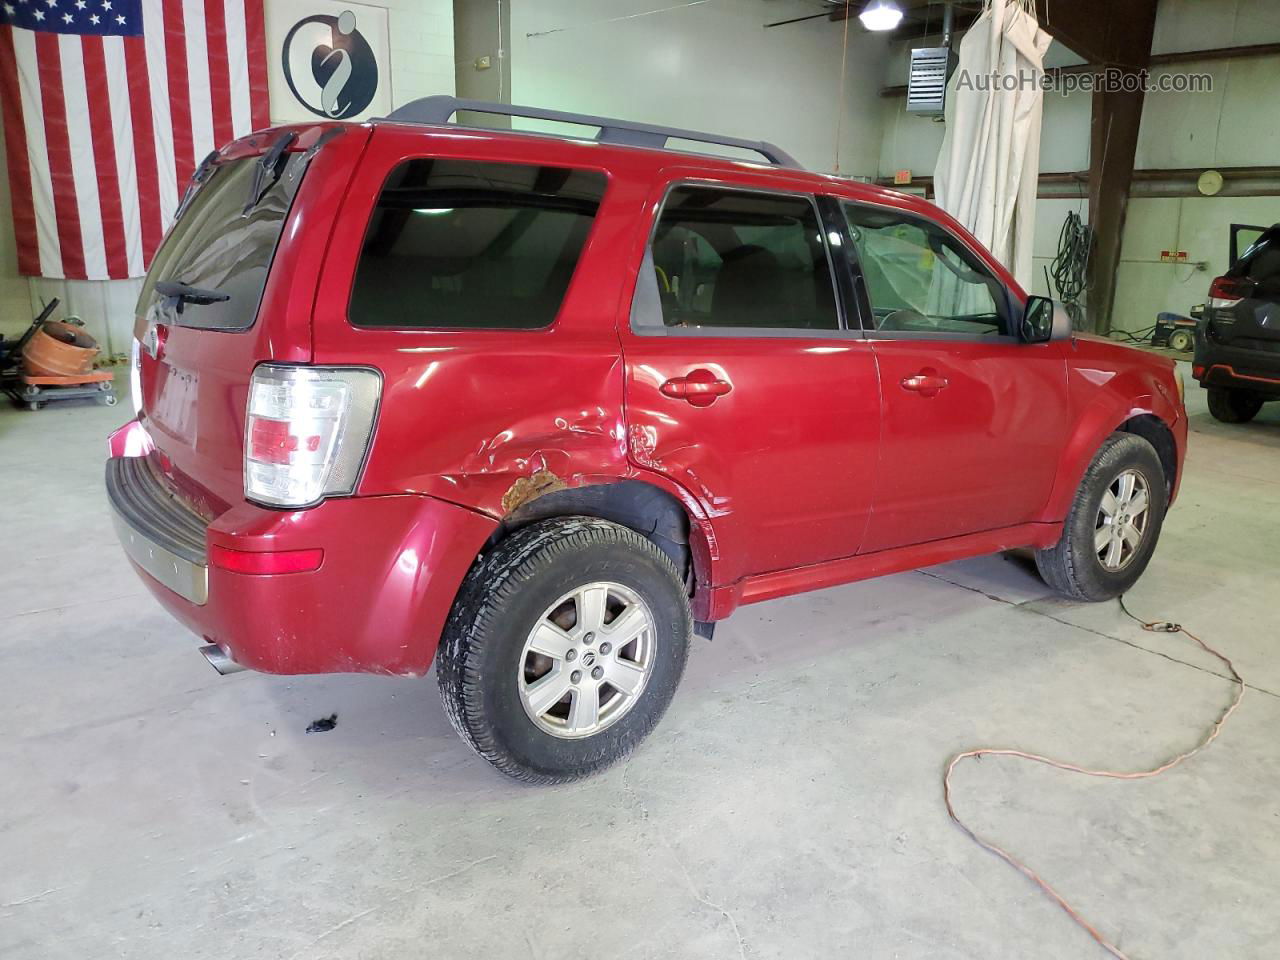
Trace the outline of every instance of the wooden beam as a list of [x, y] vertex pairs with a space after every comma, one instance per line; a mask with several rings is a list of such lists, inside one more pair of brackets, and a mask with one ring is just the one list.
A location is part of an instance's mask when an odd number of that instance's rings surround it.
[[1089, 180], [1089, 222], [1094, 231], [1095, 244], [1088, 268], [1087, 316], [1094, 331], [1105, 335], [1111, 328], [1117, 272], [1145, 93], [1139, 89], [1130, 91], [1098, 91], [1093, 94]]
[[1280, 43], [1268, 43], [1252, 45], [1152, 54], [1149, 59], [1150, 66], [1167, 65], [1191, 62], [1228, 60], [1246, 58], [1274, 56], [1280, 56]]
[[1155, 18], [1156, 0], [1073, 0], [1069, 4], [1057, 0], [1035, 0], [1036, 15], [1043, 28], [1088, 62], [1131, 68], [1135, 71], [1147, 66]]

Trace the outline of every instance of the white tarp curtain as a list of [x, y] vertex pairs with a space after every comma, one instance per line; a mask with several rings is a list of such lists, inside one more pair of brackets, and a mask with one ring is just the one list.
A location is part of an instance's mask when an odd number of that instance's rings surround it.
[[1035, 202], [1037, 197], [1043, 93], [1038, 81], [1052, 37], [1040, 28], [1034, 14], [1034, 0], [986, 0], [982, 13], [966, 33], [959, 46], [959, 61], [946, 102], [946, 130], [934, 174], [935, 202], [967, 227], [1013, 274], [1022, 287], [1030, 289]]

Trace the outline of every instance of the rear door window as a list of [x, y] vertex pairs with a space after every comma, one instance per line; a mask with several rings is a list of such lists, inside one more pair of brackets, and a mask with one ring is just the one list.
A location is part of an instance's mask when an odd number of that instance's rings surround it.
[[[205, 329], [242, 330], [254, 324], [274, 253], [301, 177], [305, 162], [301, 153], [285, 153], [274, 171], [255, 177], [262, 168], [258, 157], [245, 157], [216, 165], [206, 181], [200, 185], [164, 240], [147, 275], [136, 309], [141, 316], [162, 299], [153, 288], [159, 280], [179, 281], [200, 288], [228, 295], [225, 301], [203, 304], [183, 303], [181, 315], [169, 315], [168, 322]], [[262, 198], [251, 204], [255, 181]], [[166, 309], [172, 313], [177, 307], [170, 301]]]
[[668, 328], [727, 328], [741, 330], [835, 330], [841, 327], [828, 254], [812, 197], [699, 186], [676, 186], [669, 193], [656, 226], [650, 253], [658, 290], [663, 325]]
[[403, 162], [392, 172], [379, 197], [365, 236], [349, 308], [349, 321], [360, 327], [456, 329], [536, 329], [550, 326], [559, 311], [604, 194], [606, 179], [602, 173], [554, 167], [423, 158]]

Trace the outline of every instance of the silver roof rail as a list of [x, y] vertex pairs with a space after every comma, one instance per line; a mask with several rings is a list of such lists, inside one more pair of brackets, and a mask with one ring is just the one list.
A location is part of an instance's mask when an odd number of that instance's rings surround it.
[[800, 164], [783, 150], [766, 141], [754, 141], [702, 132], [568, 112], [464, 99], [441, 95], [414, 100], [394, 110], [384, 120], [400, 122], [428, 124], [447, 124], [452, 116], [459, 111], [560, 122], [600, 128], [595, 139], [600, 142], [661, 149], [667, 148], [668, 140], [673, 138], [746, 150], [762, 155], [770, 164], [800, 169]]

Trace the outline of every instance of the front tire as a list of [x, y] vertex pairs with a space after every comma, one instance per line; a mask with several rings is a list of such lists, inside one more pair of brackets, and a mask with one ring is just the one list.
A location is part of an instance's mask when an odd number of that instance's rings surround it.
[[1212, 416], [1221, 422], [1234, 424], [1247, 422], [1253, 419], [1261, 409], [1263, 402], [1261, 398], [1248, 391], [1211, 385], [1208, 389], [1208, 407]]
[[666, 711], [684, 671], [692, 625], [686, 593], [675, 566], [659, 547], [632, 530], [594, 517], [545, 520], [515, 532], [478, 561], [465, 581], [445, 629], [437, 659], [438, 683], [451, 724], [474, 751], [510, 777], [532, 783], [562, 783], [592, 775], [630, 753], [651, 731]]
[[1065, 523], [1060, 541], [1052, 548], [1036, 551], [1036, 565], [1044, 581], [1060, 594], [1075, 600], [1100, 601], [1111, 599], [1127, 591], [1143, 573], [1156, 547], [1167, 505], [1167, 484], [1160, 458], [1148, 440], [1132, 434], [1118, 433], [1109, 436], [1085, 473]]

